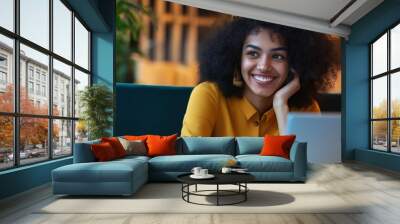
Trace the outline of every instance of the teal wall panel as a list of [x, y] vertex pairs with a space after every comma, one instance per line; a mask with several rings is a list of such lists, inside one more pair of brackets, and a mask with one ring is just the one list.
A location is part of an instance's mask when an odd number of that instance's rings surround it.
[[0, 181], [1, 185], [0, 192], [0, 199], [11, 196], [13, 195], [30, 189], [47, 183], [51, 181], [51, 171], [56, 168], [62, 166], [67, 165], [72, 163], [72, 157], [57, 160], [49, 161], [43, 163], [31, 165], [10, 170], [0, 172]]
[[399, 163], [400, 159], [400, 155], [396, 155], [389, 153], [364, 149], [356, 149], [355, 152], [355, 160], [367, 163], [370, 165], [384, 168], [399, 172], [400, 172], [400, 167]]
[[343, 73], [345, 82], [344, 85], [344, 112], [345, 136], [343, 154], [343, 159], [346, 160], [352, 159], [388, 169], [395, 170], [399, 170], [400, 164], [400, 156], [368, 150], [369, 146], [369, 63], [369, 48], [368, 44], [393, 25], [400, 22], [400, 0], [386, 0], [352, 26], [352, 31], [348, 41], [344, 45], [344, 62], [345, 64]]
[[113, 89], [114, 79], [114, 70], [113, 47], [113, 43], [114, 41], [113, 34], [107, 33], [93, 33], [92, 38], [92, 59], [93, 67], [92, 65], [93, 79], [93, 83], [100, 83], [105, 85]]
[[[368, 49], [367, 45], [349, 45], [347, 44], [344, 50], [346, 67], [345, 76], [345, 106], [344, 114], [346, 133], [345, 139], [346, 139], [344, 150], [342, 154], [343, 160], [350, 160], [354, 159], [354, 149], [359, 147], [366, 148], [368, 147], [368, 135], [369, 97], [368, 76], [369, 78], [368, 59]], [[354, 127], [358, 127], [355, 130]]]

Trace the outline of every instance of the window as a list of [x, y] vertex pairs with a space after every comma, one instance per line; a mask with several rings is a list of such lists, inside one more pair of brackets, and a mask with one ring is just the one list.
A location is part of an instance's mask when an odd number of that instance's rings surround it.
[[43, 86], [42, 84], [42, 96], [46, 97], [46, 86]]
[[75, 19], [75, 60], [76, 64], [77, 64], [83, 68], [88, 69], [89, 69], [89, 33], [87, 30], [80, 21], [76, 18]]
[[32, 80], [34, 79], [34, 75], [33, 68], [32, 66], [29, 66], [29, 72], [28, 70], [29, 79]]
[[[72, 67], [65, 64], [55, 59], [53, 61], [54, 68], [54, 72], [53, 79], [54, 79], [53, 86], [53, 92], [54, 90], [55, 94], [53, 97], [53, 103], [55, 104], [59, 104], [58, 97], [60, 97], [61, 102], [64, 103], [64, 96], [70, 96], [68, 97], [70, 98], [66, 99], [68, 104], [70, 105], [72, 104], [72, 100], [71, 96], [73, 91], [69, 89], [65, 89], [66, 82], [67, 83], [72, 84]], [[70, 107], [66, 109], [65, 114], [63, 112], [62, 114], [69, 117], [72, 116], [72, 107], [71, 109]], [[53, 114], [61, 113], [60, 112], [58, 108], [57, 110], [53, 110]]]
[[36, 80], [39, 81], [40, 81], [40, 70], [37, 69], [36, 72]]
[[49, 11], [49, 0], [34, 0], [36, 1], [28, 0], [20, 0], [20, 34], [24, 37], [41, 46], [47, 49], [49, 48], [49, 13], [43, 13]]
[[29, 81], [28, 84], [28, 90], [29, 94], [33, 94], [34, 92], [34, 85], [32, 81]]
[[0, 67], [6, 68], [7, 66], [7, 57], [4, 55], [0, 55]]
[[5, 72], [1, 71], [0, 72], [0, 84], [5, 85], [7, 84], [7, 74]]
[[59, 0], [53, 0], [54, 7], [53, 11], [54, 19], [53, 17], [54, 28], [53, 33], [54, 37], [53, 42], [54, 40], [54, 52], [59, 55], [71, 61], [72, 35], [72, 25], [71, 21], [72, 17], [72, 12]]
[[370, 144], [372, 149], [394, 153], [400, 153], [400, 91], [398, 87], [400, 84], [400, 24], [397, 25], [388, 30], [374, 41], [370, 44], [371, 66], [370, 82], [371, 110], [370, 118], [371, 130], [371, 139]]
[[14, 4], [14, 0], [1, 0], [0, 7], [0, 26], [11, 31], [15, 30], [14, 29], [14, 19], [13, 21], [14, 13], [14, 9], [13, 11]]
[[[5, 112], [12, 113], [14, 110], [14, 85], [13, 80], [14, 72], [11, 63], [12, 59], [14, 56], [14, 46], [13, 39], [7, 37], [7, 36], [0, 34], [0, 74], [2, 74], [0, 80], [2, 80], [0, 86], [0, 123], [3, 122], [1, 119], [7, 119], [1, 116], [1, 112]], [[12, 136], [11, 129], [10, 125], [8, 131], [8, 136]], [[0, 8], [0, 14], [3, 12], [3, 8]], [[1, 151], [2, 145], [0, 140], [0, 149]], [[0, 16], [0, 20], [3, 18], [1, 14]], [[0, 161], [0, 170], [1, 168], [1, 159]], [[7, 144], [5, 145], [11, 146], [11, 144]], [[0, 5], [4, 3], [2, 2]]]
[[7, 78], [7, 56], [3, 54], [0, 54], [0, 91], [4, 92], [5, 90], [6, 92]]
[[[79, 92], [81, 87], [90, 85], [90, 53], [91, 47], [90, 38], [91, 34], [84, 22], [80, 20], [66, 1], [60, 0], [0, 0], [0, 26], [5, 29], [0, 29], [0, 83], [6, 82], [7, 86], [3, 92], [0, 86], [0, 122], [2, 130], [0, 134], [0, 170], [15, 168], [20, 166], [72, 155], [76, 135], [81, 139], [87, 139], [87, 132], [84, 125], [76, 127], [79, 122], [79, 113], [74, 113], [74, 107], [79, 101]], [[19, 81], [19, 86], [15, 89], [14, 75]], [[13, 59], [19, 57], [19, 62]], [[14, 24], [14, 20], [20, 22]], [[18, 130], [14, 134], [14, 129]]]
[[36, 84], [36, 95], [38, 95], [39, 97], [40, 93], [40, 84]]

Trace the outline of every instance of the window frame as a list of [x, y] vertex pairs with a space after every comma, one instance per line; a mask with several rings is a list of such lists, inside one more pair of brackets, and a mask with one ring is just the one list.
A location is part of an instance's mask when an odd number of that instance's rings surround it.
[[[13, 40], [12, 69], [11, 69], [14, 80], [14, 99], [13, 112], [4, 112], [0, 111], [0, 116], [9, 117], [13, 118], [13, 154], [14, 158], [13, 165], [9, 167], [0, 168], [0, 172], [25, 166], [27, 166], [52, 160], [73, 156], [75, 139], [75, 130], [76, 122], [80, 118], [75, 116], [75, 108], [72, 106], [70, 115], [60, 116], [53, 115], [53, 58], [71, 67], [71, 98], [71, 105], [74, 105], [76, 92], [74, 87], [75, 79], [75, 69], [76, 69], [88, 75], [89, 79], [88, 85], [91, 86], [93, 80], [91, 55], [92, 45], [91, 41], [92, 35], [92, 31], [80, 16], [72, 8], [65, 0], [59, 0], [71, 13], [70, 24], [71, 22], [71, 59], [68, 59], [54, 52], [53, 45], [53, 26], [54, 22], [53, 13], [53, 0], [48, 0], [49, 6], [49, 48], [47, 49], [20, 35], [20, 0], [13, 0], [14, 19], [14, 32], [0, 26], [0, 34]], [[20, 44], [22, 44], [48, 56], [49, 61], [48, 64], [47, 83], [45, 89], [45, 95], [47, 95], [48, 111], [46, 115], [21, 113], [20, 108], [20, 68], [21, 63], [20, 50]], [[20, 151], [20, 118], [42, 118], [47, 119], [48, 126], [47, 145], [48, 155], [38, 162], [34, 162], [21, 164]], [[67, 121], [71, 121], [71, 153], [67, 155], [57, 156], [53, 155], [55, 147], [53, 145], [53, 123], [58, 120]], [[75, 27], [74, 22], [75, 18], [81, 23], [88, 32], [88, 70], [75, 63]], [[42, 81], [41, 77], [43, 70], [39, 74], [39, 80], [36, 80], [36, 74], [37, 70], [34, 67], [33, 74], [33, 79], [30, 79], [29, 71], [26, 73], [26, 82], [32, 81], [34, 86], [34, 92], [36, 92], [35, 85], [39, 83], [42, 88]], [[27, 62], [27, 72], [31, 66]], [[41, 93], [37, 96], [43, 97]]]
[[[400, 67], [391, 69], [391, 30], [397, 26], [400, 26], [400, 21], [397, 21], [380, 34], [368, 44], [369, 50], [369, 79], [368, 77], [369, 85], [369, 149], [375, 151], [384, 152], [394, 154], [400, 154], [400, 152], [392, 152], [392, 129], [391, 125], [392, 121], [400, 121], [400, 117], [393, 117], [392, 114], [391, 83], [392, 76], [399, 72], [400, 72]], [[373, 118], [373, 92], [374, 88], [373, 85], [373, 81], [377, 79], [382, 77], [386, 77], [387, 97], [387, 103], [386, 108], [387, 112], [385, 118]], [[386, 71], [382, 73], [376, 74], [374, 77], [373, 70], [373, 44], [386, 34], [387, 36], [387, 53], [386, 51], [387, 59]], [[375, 121], [386, 121], [386, 136], [387, 134], [386, 143], [386, 150], [381, 150], [374, 148], [373, 123]]]

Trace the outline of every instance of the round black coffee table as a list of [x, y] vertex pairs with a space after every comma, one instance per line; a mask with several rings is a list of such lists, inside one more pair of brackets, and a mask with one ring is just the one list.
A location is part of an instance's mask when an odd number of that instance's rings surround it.
[[[255, 178], [253, 175], [246, 173], [231, 173], [225, 174], [219, 173], [213, 174], [215, 177], [211, 179], [194, 179], [190, 177], [191, 173], [186, 174], [178, 175], [177, 180], [182, 183], [182, 199], [187, 202], [190, 203], [202, 205], [217, 205], [217, 206], [238, 204], [247, 200], [247, 193], [249, 190], [246, 184], [255, 180]], [[190, 196], [216, 197], [216, 204], [207, 204], [197, 203], [190, 200]], [[239, 200], [229, 203], [220, 203], [221, 197], [231, 197], [234, 196], [241, 196]], [[216, 190], [198, 190], [196, 185], [216, 185]], [[220, 185], [234, 185], [238, 186], [237, 190], [228, 190], [220, 189]], [[192, 185], [196, 186], [194, 191], [190, 191], [190, 186], [194, 186]], [[210, 192], [215, 192], [215, 194], [205, 194]]]

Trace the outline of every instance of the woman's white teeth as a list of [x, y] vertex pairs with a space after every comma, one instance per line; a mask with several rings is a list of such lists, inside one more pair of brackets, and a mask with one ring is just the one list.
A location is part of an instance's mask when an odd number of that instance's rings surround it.
[[273, 80], [273, 77], [260, 75], [253, 75], [254, 79], [258, 80], [256, 81], [268, 82]]

